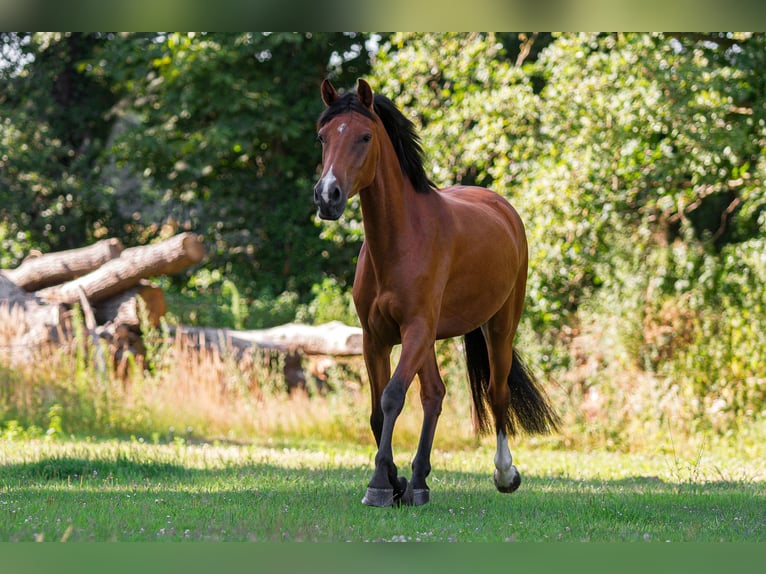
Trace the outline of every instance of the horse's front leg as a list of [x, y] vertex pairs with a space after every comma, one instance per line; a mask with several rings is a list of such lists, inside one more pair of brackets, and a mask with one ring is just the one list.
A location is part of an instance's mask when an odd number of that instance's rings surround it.
[[[400, 501], [407, 489], [407, 480], [399, 476], [393, 459], [392, 444], [393, 432], [395, 423], [404, 406], [406, 393], [416, 373], [420, 369], [429, 348], [433, 349], [433, 339], [429, 337], [429, 332], [421, 326], [413, 326], [402, 330], [402, 352], [397, 368], [380, 395], [379, 412], [376, 408], [374, 395], [371, 423], [378, 445], [378, 451], [375, 458], [375, 470], [362, 502], [371, 506], [390, 506]], [[379, 436], [376, 431], [377, 417], [383, 415]], [[382, 365], [375, 368], [378, 373], [382, 373]], [[372, 369], [368, 365], [368, 371], [372, 377]]]
[[376, 446], [380, 445], [381, 436], [383, 425], [383, 412], [381, 406], [381, 398], [384, 390], [391, 376], [390, 357], [393, 346], [377, 343], [370, 334], [363, 331], [363, 355], [368, 374], [371, 394], [371, 403], [370, 426], [376, 441]]
[[[391, 377], [390, 356], [392, 347], [378, 342], [376, 338], [366, 331], [363, 331], [363, 354], [370, 384], [371, 400], [370, 426], [378, 447], [380, 449], [384, 420], [384, 413], [381, 405], [383, 393]], [[393, 471], [394, 478], [396, 474], [396, 467], [392, 469], [385, 468], [385, 479], [378, 482], [376, 486], [371, 482], [362, 501], [365, 505], [376, 506], [391, 506], [393, 502], [393, 489], [388, 478], [389, 472]], [[376, 461], [376, 471], [379, 466]]]
[[429, 500], [429, 489], [425, 480], [431, 470], [430, 457], [436, 428], [446, 390], [439, 371], [434, 349], [432, 347], [430, 355], [425, 361], [419, 372], [421, 402], [423, 409], [423, 423], [417, 451], [412, 464], [412, 479], [405, 494], [404, 501], [410, 504], [419, 505], [426, 504]]

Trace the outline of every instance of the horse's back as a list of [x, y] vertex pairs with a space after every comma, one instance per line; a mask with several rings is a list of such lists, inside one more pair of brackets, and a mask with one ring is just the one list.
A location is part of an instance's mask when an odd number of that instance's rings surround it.
[[502, 247], [505, 238], [518, 250], [526, 251], [526, 237], [523, 223], [517, 211], [506, 199], [497, 193], [486, 188], [474, 186], [452, 186], [438, 191], [445, 204], [453, 214], [455, 220], [462, 223], [461, 227], [468, 234], [474, 235], [484, 229], [492, 233], [497, 234], [496, 241], [501, 241], [494, 247]]
[[445, 201], [455, 209], [466, 213], [475, 212], [477, 217], [482, 217], [486, 214], [490, 216], [500, 214], [506, 219], [511, 220], [516, 224], [521, 224], [520, 217], [509, 201], [499, 194], [487, 188], [475, 186], [451, 186], [437, 191]]

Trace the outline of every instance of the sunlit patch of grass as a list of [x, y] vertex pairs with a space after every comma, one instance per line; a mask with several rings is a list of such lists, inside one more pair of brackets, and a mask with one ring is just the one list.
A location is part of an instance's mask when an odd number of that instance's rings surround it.
[[[519, 447], [514, 450], [524, 477], [521, 490], [511, 496], [495, 492], [491, 477], [493, 446], [481, 445], [475, 450], [435, 451], [429, 506], [374, 510], [359, 503], [373, 466], [374, 450], [368, 446], [327, 442], [271, 441], [248, 445], [175, 443], [152, 445], [137, 440], [96, 442], [44, 441], [0, 441], [0, 540], [169, 540], [464, 541], [766, 541], [766, 516], [762, 511], [766, 491], [762, 461], [748, 461], [743, 471], [750, 479], [721, 481], [703, 460], [699, 472], [682, 476], [673, 474], [673, 460], [603, 452], [590, 455]], [[724, 457], [718, 461], [725, 466], [733, 463]]]

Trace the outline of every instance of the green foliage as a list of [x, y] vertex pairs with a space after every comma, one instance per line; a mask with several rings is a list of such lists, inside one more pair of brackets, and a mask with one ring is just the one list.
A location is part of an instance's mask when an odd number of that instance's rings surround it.
[[313, 299], [298, 311], [297, 319], [302, 322], [319, 324], [331, 321], [340, 321], [348, 325], [360, 325], [350, 290], [343, 288], [336, 279], [327, 277], [320, 284], [315, 284], [312, 288]]
[[16, 263], [29, 248], [48, 250], [80, 246], [106, 234], [118, 237], [127, 245], [145, 242], [180, 229], [190, 229], [204, 236], [209, 255], [208, 267], [225, 270], [243, 297], [293, 290], [305, 296], [325, 272], [347, 277], [353, 269], [347, 262], [359, 245], [350, 246], [347, 259], [330, 259], [326, 246], [313, 222], [312, 192], [319, 156], [313, 125], [322, 107], [317, 87], [328, 74], [344, 84], [367, 70], [363, 35], [342, 33], [90, 34], [1, 34], [0, 40], [18, 60], [0, 63], [0, 240], [10, 251], [3, 253], [4, 266]]
[[672, 307], [678, 317], [675, 328], [681, 344], [666, 342], [666, 361], [658, 362], [656, 370], [692, 390], [691, 402], [703, 428], [710, 427], [721, 433], [731, 433], [761, 412], [766, 404], [766, 345], [766, 311], [764, 307], [763, 286], [766, 281], [766, 242], [761, 238], [725, 247], [720, 258], [705, 257], [701, 264], [703, 268], [701, 272], [710, 291], [704, 299], [692, 290]]
[[321, 154], [314, 140], [314, 122], [322, 107], [316, 92], [322, 77], [331, 76], [338, 87], [352, 86], [357, 76], [369, 74], [373, 88], [394, 99], [421, 129], [430, 175], [438, 184], [485, 184], [509, 198], [524, 218], [530, 245], [530, 272], [521, 340], [538, 369], [557, 382], [551, 390], [568, 414], [571, 442], [588, 435], [619, 448], [638, 434], [657, 436], [670, 424], [684, 425], [685, 432], [733, 433], [764, 412], [764, 307], [766, 232], [766, 35], [759, 33], [695, 34], [395, 34], [376, 37], [380, 48], [367, 60], [367, 35], [334, 33], [86, 34], [1, 34], [0, 45], [0, 267], [16, 265], [30, 250], [75, 247], [110, 234], [131, 245], [188, 228], [204, 235], [210, 258], [194, 275], [165, 281], [168, 300], [184, 323], [253, 328], [294, 320], [355, 322], [348, 291], [363, 231], [357, 202], [340, 222], [317, 224], [310, 196]]
[[276, 295], [265, 289], [251, 297], [244, 296], [239, 286], [219, 269], [204, 268], [196, 272], [185, 285], [179, 287], [166, 281], [166, 299], [169, 307], [174, 310], [171, 320], [186, 325], [209, 326], [240, 329], [254, 329], [271, 327], [294, 320], [301, 306], [298, 294], [293, 291], [285, 291]]
[[[524, 338], [544, 370], [564, 383], [561, 400], [585, 401], [588, 396], [601, 396], [598, 408], [618, 416], [606, 425], [615, 432], [612, 443], [632, 439], [625, 415], [654, 420], [657, 434], [681, 405], [689, 429], [733, 430], [738, 421], [760, 415], [764, 410], [763, 347], [762, 259], [765, 213], [766, 92], [762, 74], [766, 42], [763, 34], [690, 35], [636, 34], [561, 34], [519, 67], [506, 54], [500, 37], [490, 34], [396, 34], [373, 63], [380, 88], [423, 124], [424, 145], [434, 164], [431, 174], [439, 184], [476, 183], [496, 189], [515, 204], [526, 224], [530, 247], [530, 272]], [[629, 403], [646, 389], [646, 410], [633, 413]], [[590, 421], [574, 416], [582, 424], [585, 431]]]
[[107, 116], [116, 99], [107, 86], [79, 71], [78, 63], [106, 40], [100, 34], [20, 34], [2, 33], [0, 43], [11, 46], [10, 52], [27, 64], [17, 68], [18, 62], [0, 62], [0, 206], [0, 220], [5, 228], [1, 235], [5, 248], [8, 236], [25, 251], [32, 247], [46, 250], [79, 247], [104, 228], [118, 228], [122, 222], [117, 216], [113, 195], [101, 180], [102, 158], [100, 154], [108, 138], [112, 122]]
[[62, 407], [58, 404], [53, 404], [48, 410], [47, 417], [48, 415], [48, 427], [46, 431], [46, 437], [51, 438], [56, 438], [62, 436], [63, 432], [62, 421]]
[[350, 325], [358, 325], [358, 320], [350, 291], [334, 278], [328, 277], [311, 287], [308, 303], [301, 303], [298, 293], [291, 291], [285, 291], [276, 296], [264, 290], [251, 299], [243, 297], [237, 285], [218, 270], [202, 269], [193, 275], [186, 286], [178, 291], [171, 290], [166, 297], [172, 307], [178, 310], [176, 319], [183, 324], [192, 325], [225, 327], [237, 329], [256, 329], [272, 327], [294, 321], [310, 324], [316, 324], [332, 321], [340, 321]]
[[[314, 120], [322, 109], [316, 88], [323, 77], [333, 72], [342, 80], [365, 64], [350, 52], [361, 40], [353, 35], [327, 33], [307, 34], [222, 33], [216, 34], [169, 34], [156, 37], [134, 36], [109, 44], [93, 58], [105, 59], [108, 64], [93, 71], [111, 82], [114, 90], [125, 94], [119, 112], [121, 130], [111, 147], [117, 169], [140, 175], [142, 189], [148, 190], [132, 208], [136, 228], [149, 231], [163, 222], [175, 228], [192, 229], [205, 235], [211, 268], [225, 269], [244, 297], [293, 290], [306, 294], [315, 280], [330, 263], [323, 255], [323, 242], [312, 224], [314, 208], [311, 191], [319, 158], [314, 136]], [[347, 58], [333, 68], [330, 59], [336, 52]], [[134, 60], [130, 67], [121, 66], [127, 51]], [[120, 75], [109, 76], [114, 68]]]

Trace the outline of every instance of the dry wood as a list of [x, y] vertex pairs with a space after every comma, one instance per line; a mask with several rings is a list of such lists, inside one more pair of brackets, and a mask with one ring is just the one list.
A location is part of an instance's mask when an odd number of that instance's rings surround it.
[[7, 276], [7, 271], [0, 271], [0, 303], [4, 303], [12, 306], [16, 304], [25, 302], [30, 296], [25, 292], [9, 278]]
[[50, 287], [38, 291], [37, 295], [46, 302], [54, 302], [66, 304], [73, 304], [79, 300], [81, 290], [92, 304], [112, 297], [138, 284], [141, 279], [164, 275], [173, 275], [192, 265], [201, 261], [204, 256], [204, 247], [199, 237], [191, 233], [183, 233], [156, 244], [125, 249], [118, 258], [112, 259], [88, 274], [63, 284]]
[[146, 306], [147, 318], [152, 326], [158, 326], [161, 318], [166, 312], [166, 304], [164, 294], [161, 288], [146, 280], [141, 280], [139, 284], [115, 296], [97, 303], [93, 307], [96, 320], [99, 324], [112, 323], [136, 328], [140, 326], [140, 300]]
[[[198, 235], [183, 233], [156, 244], [123, 250], [118, 240], [107, 240], [88, 248], [29, 258], [18, 269], [0, 272], [0, 356], [9, 358], [11, 364], [32, 360], [35, 349], [45, 344], [65, 342], [71, 329], [69, 306], [76, 303], [80, 305], [89, 335], [95, 338], [98, 334], [97, 324], [110, 323], [112, 338], [120, 344], [127, 337], [115, 336], [125, 330], [134, 338], [138, 338], [139, 312], [139, 299], [145, 302], [150, 323], [157, 326], [166, 309], [164, 295], [161, 289], [144, 280], [144, 277], [174, 274], [204, 258], [204, 249]], [[35, 293], [28, 293], [15, 284], [14, 279], [27, 287], [40, 281], [49, 282], [64, 277], [76, 277], [59, 285], [47, 287]], [[85, 274], [81, 274], [89, 266], [99, 266]]]
[[55, 339], [55, 331], [60, 319], [62, 310], [59, 305], [49, 305], [41, 304], [35, 296], [24, 291], [8, 279], [3, 272], [0, 272], [0, 321], [3, 325], [0, 329], [0, 344], [7, 349], [19, 348], [38, 345]]
[[[87, 248], [28, 258], [16, 270], [0, 271], [0, 359], [9, 361], [11, 365], [35, 360], [36, 350], [47, 344], [64, 344], [72, 335], [72, 305], [79, 303], [89, 337], [94, 342], [103, 339], [109, 342], [109, 355], [115, 366], [115, 372], [127, 377], [128, 355], [132, 355], [140, 365], [145, 350], [140, 331], [142, 309], [145, 305], [150, 325], [158, 326], [167, 309], [163, 290], [146, 280], [151, 277], [174, 274], [204, 259], [204, 249], [199, 237], [190, 233], [183, 233], [153, 245], [123, 249], [118, 240], [105, 240]], [[306, 388], [306, 373], [303, 368], [303, 359], [308, 355], [313, 361], [362, 354], [362, 329], [332, 322], [316, 326], [289, 324], [269, 329], [242, 331], [209, 328], [171, 327], [171, 331], [191, 344], [200, 348], [246, 357], [252, 349], [273, 350], [285, 356], [284, 373], [289, 389]], [[47, 285], [34, 293], [24, 291], [39, 285]], [[318, 384], [326, 386], [321, 375], [315, 374]]]
[[61, 338], [62, 329], [61, 324], [65, 314], [65, 309], [59, 305], [40, 304], [34, 297], [29, 296], [24, 301], [18, 300], [12, 303], [7, 300], [0, 300], [0, 358], [7, 360], [11, 366], [28, 362], [33, 360], [33, 350], [49, 343], [57, 343]]
[[123, 250], [123, 246], [117, 238], [103, 240], [86, 247], [41, 255], [34, 257], [27, 257], [17, 268], [4, 271], [6, 277], [19, 287], [27, 291], [33, 291], [77, 278], [95, 270], [108, 261], [119, 256]]
[[360, 328], [348, 326], [340, 322], [335, 321], [315, 326], [292, 323], [268, 329], [242, 331], [181, 326], [175, 328], [176, 332], [190, 339], [201, 346], [214, 347], [221, 351], [232, 349], [239, 353], [253, 347], [284, 352], [300, 352], [306, 355], [352, 356], [362, 354], [362, 332]]

